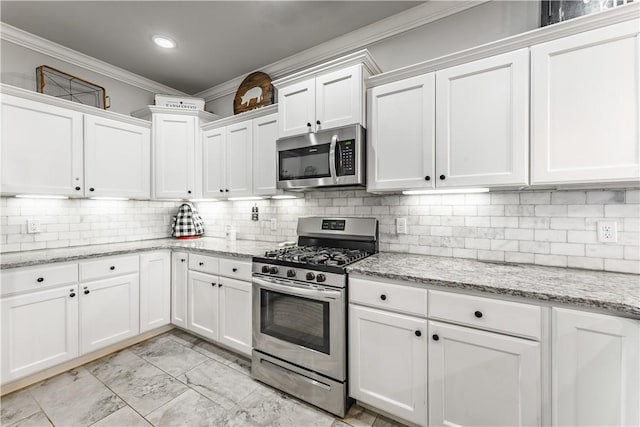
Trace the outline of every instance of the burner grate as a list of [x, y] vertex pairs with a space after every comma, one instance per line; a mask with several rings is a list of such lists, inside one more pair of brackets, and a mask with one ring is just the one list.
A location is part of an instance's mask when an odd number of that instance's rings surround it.
[[265, 257], [269, 259], [279, 260], [310, 265], [345, 266], [370, 255], [372, 253], [357, 249], [331, 248], [327, 247], [305, 246], [294, 246], [266, 252]]

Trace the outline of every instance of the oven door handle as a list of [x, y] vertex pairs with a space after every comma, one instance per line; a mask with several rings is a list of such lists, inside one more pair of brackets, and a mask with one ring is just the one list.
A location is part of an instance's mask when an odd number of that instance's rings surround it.
[[328, 299], [338, 299], [342, 296], [340, 291], [326, 290], [317, 290], [291, 284], [286, 282], [276, 281], [272, 279], [267, 280], [256, 277], [253, 277], [252, 282], [264, 288], [280, 291], [294, 295], [305, 296]]
[[331, 177], [333, 178], [334, 183], [338, 183], [338, 178], [336, 168], [336, 150], [338, 135], [334, 133], [331, 140], [329, 152], [329, 165]]

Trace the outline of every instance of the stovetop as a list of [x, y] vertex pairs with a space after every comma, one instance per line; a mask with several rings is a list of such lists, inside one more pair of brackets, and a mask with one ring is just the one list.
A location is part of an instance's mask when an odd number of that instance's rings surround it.
[[337, 248], [313, 246], [293, 246], [265, 252], [264, 258], [271, 260], [285, 261], [291, 263], [299, 264], [308, 268], [313, 268], [313, 266], [330, 266], [343, 267], [353, 263], [370, 255], [372, 253], [359, 249]]

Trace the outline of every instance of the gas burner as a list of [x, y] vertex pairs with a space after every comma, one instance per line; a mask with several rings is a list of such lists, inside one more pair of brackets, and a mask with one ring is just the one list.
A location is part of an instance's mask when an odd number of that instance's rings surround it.
[[265, 258], [285, 261], [303, 264], [313, 265], [344, 266], [350, 264], [371, 254], [372, 253], [357, 249], [351, 249], [309, 246], [294, 246], [266, 252]]

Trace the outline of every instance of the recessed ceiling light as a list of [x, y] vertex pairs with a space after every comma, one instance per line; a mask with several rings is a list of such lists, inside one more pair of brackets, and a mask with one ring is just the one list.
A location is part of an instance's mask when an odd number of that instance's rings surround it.
[[171, 49], [176, 47], [176, 42], [171, 39], [165, 36], [157, 35], [153, 35], [152, 39], [157, 46], [164, 48]]

